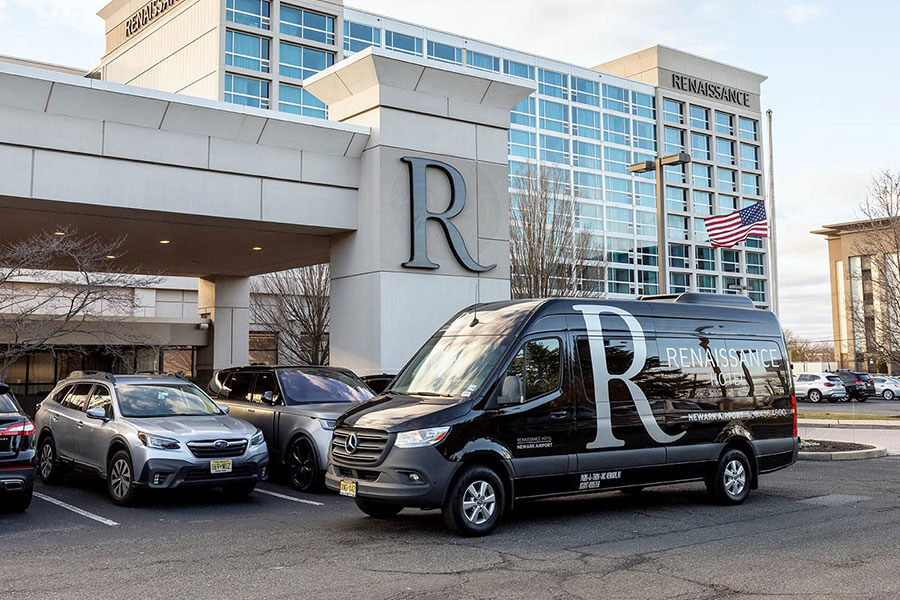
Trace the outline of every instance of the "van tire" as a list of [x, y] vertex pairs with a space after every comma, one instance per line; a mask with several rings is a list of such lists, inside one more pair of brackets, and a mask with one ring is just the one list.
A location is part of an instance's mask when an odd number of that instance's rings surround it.
[[487, 535], [495, 529], [502, 517], [506, 503], [506, 490], [502, 479], [490, 468], [479, 465], [471, 465], [463, 468], [448, 490], [442, 510], [445, 525], [452, 531], [462, 536], [470, 537]]
[[42, 438], [38, 448], [38, 459], [37, 472], [38, 476], [42, 482], [49, 485], [53, 485], [59, 483], [65, 474], [63, 465], [60, 463], [53, 438], [49, 433]]
[[735, 448], [730, 448], [724, 453], [719, 460], [715, 473], [712, 478], [706, 481], [707, 489], [710, 494], [717, 503], [725, 505], [735, 505], [743, 503], [749, 494], [752, 482], [753, 475], [749, 459], [744, 452]]
[[355, 497], [355, 503], [360, 510], [369, 516], [378, 519], [388, 519], [396, 516], [403, 508], [402, 506], [359, 497]]

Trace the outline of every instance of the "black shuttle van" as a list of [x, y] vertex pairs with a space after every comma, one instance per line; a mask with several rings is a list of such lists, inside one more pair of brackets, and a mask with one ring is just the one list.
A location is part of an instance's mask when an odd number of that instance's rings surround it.
[[689, 293], [630, 300], [562, 299], [502, 302], [472, 306], [453, 317], [420, 349], [383, 394], [345, 413], [335, 424], [326, 481], [329, 488], [354, 497], [359, 508], [373, 517], [391, 517], [404, 507], [441, 508], [448, 527], [463, 535], [483, 535], [494, 529], [504, 513], [520, 500], [615, 489], [638, 490], [644, 486], [701, 480], [719, 502], [739, 505], [758, 484], [759, 475], [789, 466], [797, 460], [796, 405], [781, 327], [773, 313], [756, 309], [747, 297]]

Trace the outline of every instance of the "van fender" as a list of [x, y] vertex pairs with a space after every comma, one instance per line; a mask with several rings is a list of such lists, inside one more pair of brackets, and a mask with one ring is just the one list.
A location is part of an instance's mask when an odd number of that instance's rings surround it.
[[467, 464], [483, 464], [494, 468], [507, 486], [507, 509], [511, 509], [513, 505], [515, 479], [512, 464], [512, 454], [506, 446], [492, 439], [481, 438], [474, 440], [470, 440], [459, 449], [452, 453], [447, 458], [456, 464], [451, 480], [456, 477], [459, 470]]
[[752, 467], [751, 489], [758, 489], [759, 483], [759, 469], [758, 460], [753, 442], [754, 436], [744, 424], [739, 422], [732, 422], [725, 427], [718, 437], [718, 441], [723, 444], [722, 454], [729, 448], [737, 448], [743, 451], [747, 455]]

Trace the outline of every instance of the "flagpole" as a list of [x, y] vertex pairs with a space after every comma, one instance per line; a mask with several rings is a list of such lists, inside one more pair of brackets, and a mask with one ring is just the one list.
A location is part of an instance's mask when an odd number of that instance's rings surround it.
[[780, 302], [778, 295], [777, 243], [774, 186], [774, 174], [773, 125], [773, 111], [769, 108], [766, 112], [767, 120], [768, 142], [768, 213], [770, 228], [770, 247], [769, 256], [771, 279], [771, 296], [772, 300], [770, 304], [775, 315], [779, 316]]

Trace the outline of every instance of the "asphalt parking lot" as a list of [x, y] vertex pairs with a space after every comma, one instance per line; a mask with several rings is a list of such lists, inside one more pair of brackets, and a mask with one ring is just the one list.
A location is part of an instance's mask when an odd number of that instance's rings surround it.
[[20, 515], [0, 514], [0, 571], [3, 575], [3, 599], [91, 598], [394, 598], [628, 598], [703, 599], [792, 597], [797, 598], [895, 599], [900, 596], [900, 456], [848, 463], [803, 463], [767, 477], [742, 507], [710, 505], [700, 484], [653, 488], [636, 497], [618, 493], [524, 504], [490, 538], [464, 539], [445, 533], [439, 513], [408, 510], [390, 522], [364, 517], [348, 499], [331, 495], [299, 494], [279, 483], [266, 483], [247, 500], [234, 501], [215, 491], [149, 497], [136, 508], [119, 508], [108, 501], [102, 483], [74, 475], [59, 487], [41, 486], [29, 512]]

